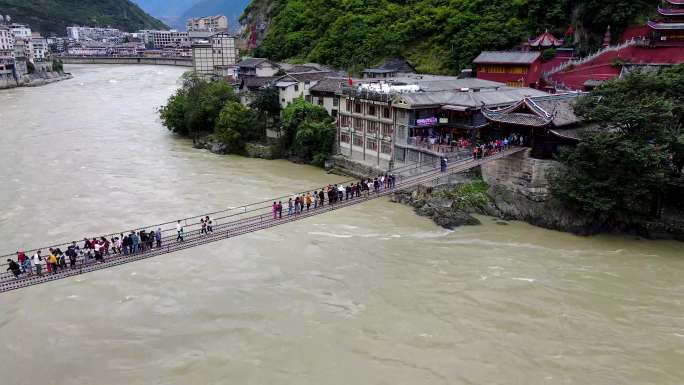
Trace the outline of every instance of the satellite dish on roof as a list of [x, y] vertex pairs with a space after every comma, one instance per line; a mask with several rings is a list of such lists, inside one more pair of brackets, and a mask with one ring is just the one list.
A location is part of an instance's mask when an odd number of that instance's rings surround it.
[[10, 15], [6, 15], [5, 17], [5, 21], [8, 23], [12, 22], [11, 21], [11, 19]]

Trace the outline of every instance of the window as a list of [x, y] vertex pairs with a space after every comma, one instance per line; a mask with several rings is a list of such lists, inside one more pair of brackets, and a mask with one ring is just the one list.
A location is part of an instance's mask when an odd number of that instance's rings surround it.
[[346, 111], [351, 112], [352, 110], [352, 101], [348, 99], [346, 101]]
[[297, 84], [294, 85], [294, 90], [295, 92], [299, 91], [299, 85]]
[[383, 110], [383, 118], [389, 119], [390, 117], [390, 109], [387, 107], [386, 106]]
[[378, 144], [377, 140], [367, 139], [366, 144], [366, 149], [378, 152]]
[[346, 133], [341, 133], [340, 136], [340, 142], [345, 143], [350, 143], [350, 134]]
[[354, 134], [353, 137], [353, 145], [361, 147], [363, 146], [363, 137], [360, 135]]
[[383, 141], [382, 143], [381, 141], [381, 152], [384, 154], [391, 154], [391, 144]]
[[334, 107], [338, 107], [339, 105], [339, 99], [336, 97], [334, 97], [333, 100], [333, 105]]
[[378, 123], [374, 121], [368, 121], [367, 124], [367, 134], [372, 135], [373, 135], [377, 134], [378, 128]]
[[333, 118], [337, 118], [338, 114], [338, 111], [337, 110], [333, 110], [332, 109], [331, 114]]
[[364, 120], [363, 120], [360, 118], [353, 118], [354, 131], [363, 132], [364, 126]]
[[[344, 116], [344, 115], [340, 117], [340, 123], [341, 127], [350, 127], [351, 120], [349, 116]], [[336, 113], [338, 111], [332, 111]]]
[[323, 106], [324, 105], [324, 101], [323, 98], [318, 98], [318, 104], [319, 106]]
[[392, 131], [392, 126], [391, 124], [383, 123], [381, 124], [382, 136], [385, 137], [391, 137], [393, 130]]
[[373, 105], [369, 105], [368, 110], [368, 114], [374, 116], [376, 115], [376, 107]]
[[354, 112], [357, 113], [361, 113], [362, 109], [362, 107], [360, 103], [355, 103], [354, 108]]

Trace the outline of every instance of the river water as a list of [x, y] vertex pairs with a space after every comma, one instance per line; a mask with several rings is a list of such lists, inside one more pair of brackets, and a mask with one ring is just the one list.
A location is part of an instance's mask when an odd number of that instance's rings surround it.
[[[261, 232], [123, 266], [0, 295], [0, 371], [3, 385], [28, 384], [383, 384], [684, 384], [684, 255], [682, 244], [620, 237], [583, 238], [516, 223], [502, 225], [483, 217], [484, 226], [445, 231], [401, 206], [380, 200]], [[23, 88], [0, 92], [0, 253], [25, 248], [174, 219], [269, 198], [339, 180], [318, 169], [284, 162], [218, 156], [192, 148], [188, 141], [172, 136], [159, 122], [155, 111], [179, 84], [180, 68], [143, 66], [68, 66], [75, 79], [38, 88]]]

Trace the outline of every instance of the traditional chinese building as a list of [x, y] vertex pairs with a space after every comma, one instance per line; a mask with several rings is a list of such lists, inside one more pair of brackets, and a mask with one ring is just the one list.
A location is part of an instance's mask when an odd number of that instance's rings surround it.
[[473, 62], [477, 68], [477, 78], [480, 79], [504, 83], [509, 86], [514, 87], [525, 87], [538, 88], [541, 77], [542, 57], [541, 52], [535, 51], [524, 52], [522, 51], [483, 51]]
[[543, 50], [551, 48], [558, 48], [564, 45], [564, 39], [558, 39], [546, 30], [546, 31], [537, 37], [533, 39], [529, 39], [528, 42], [530, 49], [535, 50]]
[[482, 113], [489, 124], [486, 128], [482, 128], [482, 135], [492, 137], [505, 137], [514, 133], [525, 137], [525, 145], [532, 147], [531, 155], [536, 158], [545, 159], [551, 158], [557, 153], [560, 146], [577, 144], [579, 142], [577, 134], [581, 121], [575, 114], [573, 106], [577, 98], [582, 93], [567, 93], [546, 96], [528, 97], [503, 108], [482, 107]]
[[665, 0], [658, 8], [659, 19], [654, 21], [649, 21], [648, 25], [652, 32], [652, 42], [659, 45], [684, 45], [684, 0]]

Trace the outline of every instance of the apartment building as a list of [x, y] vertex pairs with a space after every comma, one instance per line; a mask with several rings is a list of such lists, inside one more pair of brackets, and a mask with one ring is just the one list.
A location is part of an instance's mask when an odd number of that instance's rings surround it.
[[212, 16], [196, 18], [191, 18], [187, 20], [186, 27], [188, 32], [202, 31], [213, 32], [228, 32], [229, 26], [227, 17], [223, 15], [215, 15], [217, 16]]
[[235, 41], [235, 37], [226, 33], [218, 33], [211, 36], [208, 40], [196, 42], [192, 44], [192, 50], [193, 64], [195, 72], [201, 76], [209, 77], [214, 76], [228, 76], [234, 74], [238, 56]]
[[351, 160], [385, 169], [396, 163], [415, 163], [438, 164], [441, 157], [459, 157], [466, 151], [459, 143], [470, 142], [478, 139], [479, 129], [488, 123], [481, 112], [482, 106], [496, 107], [509, 105], [528, 97], [542, 96], [547, 94], [534, 89], [509, 87], [504, 84], [473, 78], [460, 79], [453, 77], [422, 75], [408, 75], [404, 77], [379, 80], [366, 79], [353, 85], [341, 84], [335, 94], [339, 96], [338, 139], [338, 152]]
[[42, 37], [39, 32], [33, 32], [30, 40], [32, 45], [33, 53], [33, 62], [41, 62], [49, 59], [50, 55], [49, 47], [46, 38]]
[[115, 42], [121, 40], [127, 33], [114, 28], [87, 27], [85, 26], [72, 26], [66, 28], [67, 37], [76, 41], [111, 41]]
[[309, 102], [312, 102], [312, 97], [310, 93], [311, 88], [317, 84], [321, 80], [334, 75], [334, 73], [330, 71], [309, 71], [311, 72], [293, 73], [289, 73], [281, 77], [275, 84], [279, 92], [279, 100], [282, 108], [285, 108], [298, 98], [303, 98]]

